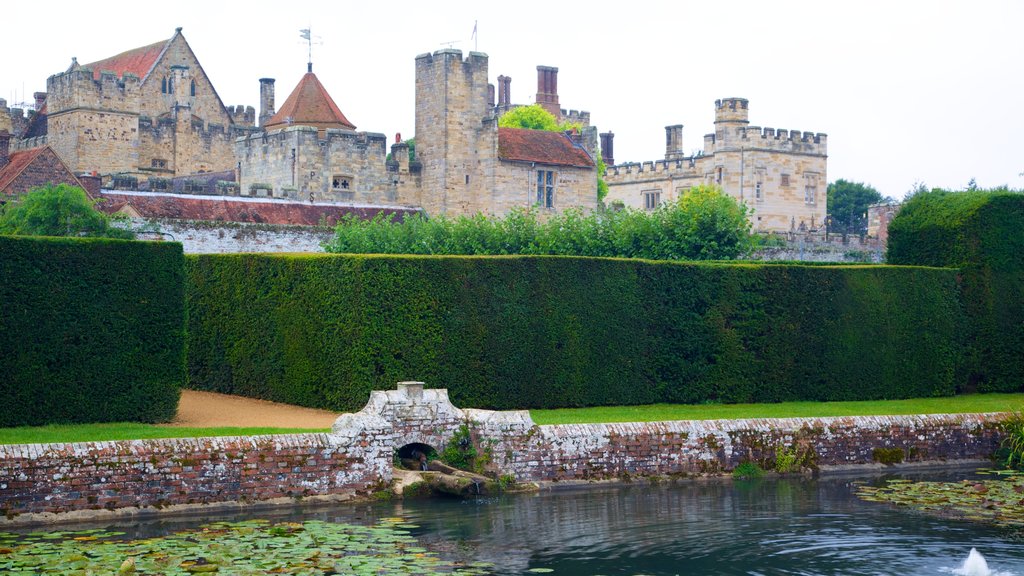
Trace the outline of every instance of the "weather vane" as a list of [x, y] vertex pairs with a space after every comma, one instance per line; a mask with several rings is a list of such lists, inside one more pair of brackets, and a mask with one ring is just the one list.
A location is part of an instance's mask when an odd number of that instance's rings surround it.
[[305, 40], [307, 44], [308, 59], [307, 70], [308, 72], [312, 72], [312, 59], [311, 54], [314, 41], [318, 44], [322, 44], [321, 38], [318, 36], [313, 36], [311, 33], [311, 27], [304, 29], [300, 29], [300, 37]]

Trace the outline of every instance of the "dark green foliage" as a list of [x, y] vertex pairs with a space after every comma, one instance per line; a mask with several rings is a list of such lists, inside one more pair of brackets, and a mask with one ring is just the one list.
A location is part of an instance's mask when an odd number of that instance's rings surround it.
[[888, 465], [902, 463], [904, 460], [905, 454], [903, 448], [883, 448], [879, 447], [872, 450], [872, 460], [875, 462]]
[[122, 421], [159, 422], [173, 418], [184, 377], [184, 270], [181, 244], [62, 238], [23, 238], [0, 236], [0, 396], [3, 400], [0, 427], [28, 425]]
[[34, 188], [24, 195], [0, 207], [0, 234], [46, 236], [82, 236], [130, 239], [135, 236], [131, 231], [113, 226], [111, 217], [97, 210], [94, 206], [94, 201], [89, 199], [83, 189], [65, 184], [59, 184]]
[[788, 400], [838, 400], [922, 397], [953, 394], [953, 371], [959, 351], [954, 336], [961, 320], [954, 270], [916, 268], [704, 264], [559, 257], [470, 257], [279, 255], [208, 255], [187, 257], [190, 387], [338, 410], [362, 408], [372, 389], [392, 389], [398, 380], [422, 380], [432, 387], [447, 387], [456, 405], [505, 409], [683, 402], [770, 402]]
[[967, 321], [965, 329], [966, 351], [958, 379], [965, 391], [1024, 391], [1024, 232], [1024, 194], [1004, 190], [951, 192], [943, 190], [921, 191], [911, 197], [891, 223], [887, 258], [890, 263], [955, 267], [961, 270], [962, 299]]
[[371, 220], [348, 217], [337, 226], [335, 239], [325, 247], [329, 252], [356, 254], [560, 255], [638, 258], [661, 260], [722, 260], [739, 258], [755, 246], [745, 206], [711, 186], [696, 186], [676, 201], [649, 212], [640, 210], [602, 211], [586, 214], [573, 210], [543, 218], [537, 211], [517, 210], [500, 219], [480, 215], [449, 218], [442, 216], [426, 219], [420, 216], [409, 217], [395, 223], [392, 216], [379, 216]]
[[879, 203], [883, 201], [883, 197], [875, 188], [866, 184], [841, 179], [829, 184], [827, 190], [828, 228], [829, 232], [845, 234], [866, 234], [868, 225], [867, 212], [870, 205]]

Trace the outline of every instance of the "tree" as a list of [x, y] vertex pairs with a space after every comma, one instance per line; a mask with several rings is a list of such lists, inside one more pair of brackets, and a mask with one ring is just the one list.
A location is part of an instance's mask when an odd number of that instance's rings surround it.
[[111, 226], [113, 219], [95, 208], [94, 201], [89, 199], [83, 189], [65, 184], [58, 184], [34, 188], [22, 196], [4, 205], [0, 211], [0, 234], [48, 236], [82, 236], [131, 239], [135, 235], [129, 230]]
[[550, 131], [559, 131], [560, 128], [556, 118], [539, 104], [534, 104], [527, 106], [522, 106], [511, 109], [500, 117], [498, 123], [499, 127], [512, 128], [520, 128]]
[[847, 234], [866, 234], [868, 224], [867, 213], [869, 205], [880, 203], [884, 200], [882, 195], [874, 188], [867, 184], [840, 179], [828, 185], [827, 192], [827, 198], [829, 231]]

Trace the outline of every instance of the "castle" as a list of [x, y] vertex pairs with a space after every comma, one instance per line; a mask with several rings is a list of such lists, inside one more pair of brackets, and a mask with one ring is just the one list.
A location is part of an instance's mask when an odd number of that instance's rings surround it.
[[[46, 93], [36, 93], [36, 110], [26, 115], [0, 102], [0, 130], [9, 129], [18, 137], [11, 143], [14, 150], [49, 145], [73, 172], [100, 175], [104, 188], [168, 196], [192, 194], [197, 202], [208, 196], [222, 202], [244, 197], [281, 203], [338, 204], [359, 208], [418, 209], [430, 215], [506, 214], [515, 209], [533, 207], [545, 212], [596, 209], [598, 136], [588, 113], [561, 109], [557, 89], [558, 68], [538, 66], [536, 104], [582, 129], [569, 133], [500, 128], [497, 119], [513, 108], [509, 76], [497, 76], [497, 88], [488, 82], [488, 56], [449, 48], [415, 57], [415, 148], [397, 136], [390, 146], [384, 133], [357, 130], [313, 72], [312, 64], [278, 111], [275, 107], [275, 80], [261, 78], [259, 120], [253, 107], [225, 106], [178, 27], [171, 38], [86, 65], [74, 62], [65, 72], [49, 77]], [[715, 183], [753, 208], [753, 223], [756, 230], [788, 231], [817, 228], [825, 219], [826, 135], [748, 127], [746, 99], [732, 98], [716, 102], [715, 133], [706, 135], [702, 154], [684, 156], [681, 125], [668, 127], [665, 160], [614, 165], [612, 132], [599, 135], [608, 167], [604, 177], [610, 188], [606, 202], [649, 209], [674, 199], [697, 182]], [[141, 216], [146, 202], [120, 199], [128, 212]]]
[[606, 202], [620, 202], [626, 206], [650, 210], [665, 202], [673, 201], [694, 185], [703, 183], [718, 185], [729, 195], [747, 204], [752, 210], [752, 226], [755, 231], [809, 231], [824, 226], [826, 215], [826, 192], [827, 138], [826, 134], [749, 126], [747, 99], [727, 98], [715, 101], [715, 132], [704, 135], [702, 152], [688, 156], [683, 151], [683, 125], [666, 126], [666, 153], [663, 160], [613, 165], [612, 133], [601, 134], [603, 151], [609, 167], [605, 175], [609, 190]]

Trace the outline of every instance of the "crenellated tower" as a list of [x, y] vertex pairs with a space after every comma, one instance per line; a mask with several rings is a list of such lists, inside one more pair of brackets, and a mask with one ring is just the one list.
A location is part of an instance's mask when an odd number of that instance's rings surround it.
[[488, 148], [496, 147], [496, 139], [484, 135], [496, 133], [496, 120], [488, 107], [488, 58], [486, 54], [471, 51], [465, 59], [461, 50], [447, 49], [416, 56], [416, 157], [422, 164], [422, 207], [432, 215], [455, 209], [462, 213], [475, 213], [481, 169], [478, 159], [478, 152], [486, 157], [494, 157], [494, 150], [480, 150], [481, 146]]

